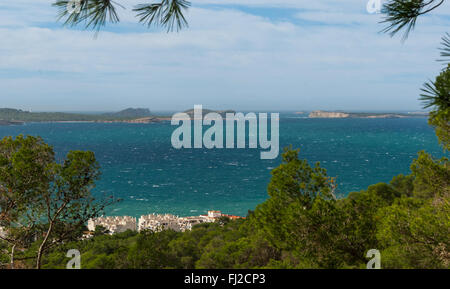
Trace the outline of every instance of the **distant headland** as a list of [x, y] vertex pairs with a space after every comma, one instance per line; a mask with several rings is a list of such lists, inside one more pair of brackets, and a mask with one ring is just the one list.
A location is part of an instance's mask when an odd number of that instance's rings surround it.
[[148, 108], [128, 108], [118, 112], [98, 114], [62, 113], [64, 112], [33, 112], [9, 108], [0, 108], [0, 125], [7, 125], [22, 124], [28, 122], [96, 122], [111, 123], [115, 122], [134, 123], [146, 123], [159, 122], [165, 120], [170, 120], [170, 117], [166, 116], [154, 116]]
[[326, 111], [316, 110], [309, 113], [308, 117], [311, 118], [397, 118], [420, 117], [426, 117], [427, 113], [420, 112], [402, 113], [365, 113], [363, 112], [359, 113], [355, 113], [336, 111]]
[[24, 122], [18, 121], [9, 121], [0, 119], [0, 125], [22, 125], [23, 123]]

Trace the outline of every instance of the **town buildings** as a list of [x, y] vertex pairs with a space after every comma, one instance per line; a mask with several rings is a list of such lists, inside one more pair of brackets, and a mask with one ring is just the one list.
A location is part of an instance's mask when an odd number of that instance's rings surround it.
[[136, 231], [136, 218], [128, 216], [117, 216], [113, 217], [101, 217], [88, 220], [88, 231], [95, 231], [95, 228], [98, 226], [104, 227], [111, 234], [117, 233], [124, 232], [128, 230]]
[[191, 230], [193, 226], [203, 223], [209, 223], [214, 222], [221, 217], [227, 217], [233, 219], [243, 218], [242, 217], [222, 214], [221, 211], [208, 211], [208, 215], [181, 217], [170, 214], [154, 214], [144, 215], [139, 218], [136, 223], [136, 218], [127, 216], [121, 217], [102, 217], [88, 220], [88, 227], [89, 231], [95, 231], [96, 226], [101, 226], [108, 230], [110, 234], [123, 232], [127, 230], [138, 231], [148, 230], [156, 232], [169, 229], [182, 232], [187, 230]]
[[156, 214], [151, 214], [149, 215], [145, 215], [140, 217], [138, 223], [138, 231], [149, 230], [157, 232], [163, 230], [171, 229], [176, 231], [180, 231], [178, 222], [179, 218], [176, 216], [169, 214], [160, 215]]

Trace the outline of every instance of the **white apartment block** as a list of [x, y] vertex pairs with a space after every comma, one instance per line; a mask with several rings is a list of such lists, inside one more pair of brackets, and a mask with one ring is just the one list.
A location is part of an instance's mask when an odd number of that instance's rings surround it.
[[89, 231], [95, 231], [96, 226], [101, 226], [105, 228], [112, 234], [117, 233], [124, 232], [128, 230], [136, 231], [136, 218], [128, 216], [117, 216], [113, 217], [101, 217], [88, 220], [88, 227]]
[[193, 216], [187, 217], [179, 217], [174, 215], [168, 214], [161, 215], [155, 214], [145, 215], [140, 217], [138, 223], [138, 230], [151, 230], [157, 232], [163, 230], [171, 229], [175, 231], [179, 231], [183, 232], [187, 230], [191, 230], [193, 226], [199, 224], [203, 223], [214, 222], [218, 217], [222, 216], [221, 211], [208, 211], [208, 215]]
[[157, 232], [163, 230], [171, 229], [176, 231], [180, 231], [179, 222], [179, 217], [174, 215], [168, 214], [161, 215], [155, 214], [151, 214], [149, 215], [145, 215], [140, 217], [138, 223], [138, 230], [140, 231], [145, 230], [149, 230]]
[[218, 218], [222, 216], [222, 215], [221, 211], [215, 211], [211, 210], [209, 211], [208, 212], [208, 217], [211, 218]]
[[192, 230], [192, 227], [195, 225], [207, 222], [210, 222], [210, 220], [204, 216], [195, 216], [191, 217], [184, 217], [179, 219], [180, 232], [181, 231]]

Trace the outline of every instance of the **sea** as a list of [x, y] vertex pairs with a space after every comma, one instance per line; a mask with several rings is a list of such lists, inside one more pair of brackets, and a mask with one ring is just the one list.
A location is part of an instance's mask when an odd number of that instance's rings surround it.
[[[23, 135], [41, 136], [45, 141], [53, 146], [58, 161], [62, 161], [69, 150], [87, 150], [95, 152], [102, 174], [93, 191], [95, 197], [113, 196], [121, 201], [105, 210], [106, 215], [127, 215], [136, 217], [153, 213], [168, 213], [182, 216], [199, 215], [211, 210], [219, 210], [224, 213], [243, 216], [268, 198], [267, 187], [271, 178], [271, 171], [281, 164], [281, 156], [272, 160], [261, 160], [260, 155], [261, 149], [174, 149], [171, 144], [171, 135], [175, 128], [168, 122], [145, 124], [110, 123], [29, 123], [19, 126], [0, 126], [0, 137]], [[419, 150], [425, 150], [437, 158], [445, 155], [438, 143], [434, 131], [427, 123], [427, 118], [398, 118], [376, 119], [357, 118], [345, 119], [315, 119], [289, 112], [280, 113], [279, 133], [280, 149], [289, 146], [300, 149], [299, 157], [313, 163], [318, 162], [326, 169], [329, 176], [336, 177], [338, 197], [345, 197], [349, 192], [364, 190], [370, 185], [380, 182], [389, 182], [396, 174], [410, 174], [410, 165]]]

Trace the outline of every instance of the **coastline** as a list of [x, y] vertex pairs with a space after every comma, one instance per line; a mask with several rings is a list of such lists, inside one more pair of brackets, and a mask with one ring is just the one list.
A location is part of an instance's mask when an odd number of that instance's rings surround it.
[[[28, 123], [119, 123], [142, 124], [158, 123], [172, 120], [172, 116], [168, 115], [150, 115], [150, 110], [146, 109], [127, 109], [116, 113], [108, 114], [81, 114], [53, 112], [29, 112], [20, 110], [4, 108], [0, 108], [0, 126], [21, 125]], [[329, 118], [333, 119], [350, 118], [363, 118], [372, 119], [395, 118], [419, 118], [428, 116], [428, 112], [379, 112], [375, 113], [367, 112], [325, 111], [321, 110], [308, 111], [296, 111], [291, 113], [298, 115], [305, 115], [305, 118]], [[216, 110], [202, 109], [202, 119], [208, 112], [214, 112], [219, 114], [224, 118], [227, 113], [237, 113], [233, 110]], [[176, 118], [179, 120], [197, 120], [193, 109], [182, 112], [189, 116], [186, 118]]]

